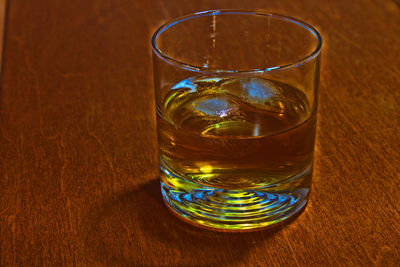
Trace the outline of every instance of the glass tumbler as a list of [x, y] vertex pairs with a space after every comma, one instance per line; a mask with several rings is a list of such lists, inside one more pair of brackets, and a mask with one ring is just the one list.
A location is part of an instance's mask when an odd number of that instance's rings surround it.
[[152, 38], [154, 76], [161, 189], [166, 206], [180, 218], [195, 225], [222, 231], [250, 230], [269, 226], [287, 219], [303, 210], [308, 200], [311, 188], [317, 109], [317, 97], [322, 39], [316, 29], [304, 22], [290, 17], [260, 12], [233, 10], [211, 10], [173, 19], [157, 29]]

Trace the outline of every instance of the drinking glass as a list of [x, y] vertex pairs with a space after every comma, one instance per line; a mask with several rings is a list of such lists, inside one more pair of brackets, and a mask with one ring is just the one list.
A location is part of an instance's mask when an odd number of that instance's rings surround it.
[[161, 190], [166, 205], [177, 216], [195, 225], [222, 231], [250, 230], [270, 226], [294, 216], [305, 208], [310, 194], [313, 169], [313, 160], [317, 110], [317, 96], [322, 38], [314, 27], [297, 19], [285, 16], [254, 11], [230, 10], [212, 10], [192, 14], [171, 20], [157, 29], [152, 38], [153, 59]]

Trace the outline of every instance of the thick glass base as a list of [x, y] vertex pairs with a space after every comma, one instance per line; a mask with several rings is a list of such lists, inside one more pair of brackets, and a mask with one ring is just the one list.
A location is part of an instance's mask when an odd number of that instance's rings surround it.
[[189, 181], [178, 176], [161, 167], [161, 188], [164, 200], [170, 210], [180, 218], [192, 224], [202, 227], [223, 231], [236, 231], [253, 230], [270, 226], [283, 221], [293, 216], [301, 211], [307, 203], [310, 190], [310, 186], [312, 171], [312, 166], [305, 171], [279, 184], [276, 184], [261, 188], [241, 190], [232, 190], [213, 188]]

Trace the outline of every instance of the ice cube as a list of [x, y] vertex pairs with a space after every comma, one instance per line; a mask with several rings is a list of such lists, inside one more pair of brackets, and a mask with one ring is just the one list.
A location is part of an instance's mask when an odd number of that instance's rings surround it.
[[236, 112], [239, 108], [237, 104], [231, 100], [227, 96], [223, 96], [211, 95], [210, 96], [204, 97], [192, 103], [193, 108], [198, 111], [208, 116], [213, 116], [224, 117], [232, 114]]
[[195, 79], [194, 77], [190, 77], [190, 78], [183, 80], [178, 83], [171, 88], [171, 90], [178, 90], [183, 88], [186, 89], [186, 88], [190, 89], [191, 92], [194, 92], [196, 89], [196, 84], [193, 83], [194, 79]]
[[243, 79], [241, 80], [242, 92], [242, 97], [243, 97], [251, 101], [251, 102], [260, 104], [264, 103], [270, 99], [271, 97], [275, 97], [279, 96], [279, 93], [273, 83], [268, 81], [264, 79], [252, 78], [248, 79]]
[[265, 79], [259, 78], [243, 78], [241, 79], [232, 79], [227, 81], [222, 84], [221, 88], [225, 91], [235, 95], [239, 97], [243, 100], [249, 103], [258, 104], [265, 104], [265, 102], [269, 102], [271, 98], [280, 97], [280, 92], [279, 88], [272, 82]]

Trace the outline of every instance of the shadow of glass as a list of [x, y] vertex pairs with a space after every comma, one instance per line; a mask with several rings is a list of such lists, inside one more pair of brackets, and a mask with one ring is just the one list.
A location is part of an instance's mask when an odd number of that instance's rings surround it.
[[100, 207], [94, 208], [87, 218], [87, 225], [88, 229], [86, 239], [87, 255], [91, 255], [96, 262], [111, 265], [122, 265], [129, 266], [136, 265], [155, 266], [159, 265], [166, 266], [186, 266], [211, 265], [226, 266], [240, 262], [247, 257], [243, 256], [251, 250], [253, 246], [262, 245], [275, 234], [279, 233], [286, 223], [262, 231], [234, 233], [230, 232], [217, 232], [195, 227], [176, 218], [165, 206], [163, 202], [158, 179], [155, 179], [137, 188], [124, 192], [112, 200], [104, 202]]

